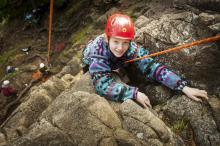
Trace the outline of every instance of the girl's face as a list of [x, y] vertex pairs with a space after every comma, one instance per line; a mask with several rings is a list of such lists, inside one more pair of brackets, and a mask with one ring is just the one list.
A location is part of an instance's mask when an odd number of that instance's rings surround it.
[[113, 37], [110, 37], [109, 42], [109, 47], [112, 53], [117, 57], [122, 57], [124, 53], [128, 50], [130, 42], [130, 40], [126, 39], [117, 38]]

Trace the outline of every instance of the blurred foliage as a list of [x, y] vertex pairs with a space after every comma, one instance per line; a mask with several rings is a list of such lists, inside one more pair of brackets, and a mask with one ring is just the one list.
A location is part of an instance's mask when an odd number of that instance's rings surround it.
[[0, 9], [4, 8], [7, 4], [7, 0], [1, 0], [0, 3]]
[[72, 44], [73, 44], [77, 45], [75, 44], [81, 44], [85, 39], [87, 34], [91, 32], [93, 30], [93, 26], [90, 24], [84, 27], [82, 27], [76, 32], [71, 36]]
[[[17, 16], [23, 17], [23, 15], [27, 12], [31, 11], [31, 10], [40, 6], [49, 4], [50, 1], [48, 0], [0, 0], [0, 22], [5, 18], [12, 18], [19, 17]], [[68, 1], [69, 0], [54, 0], [54, 5], [55, 7], [59, 7], [63, 5], [64, 3]]]

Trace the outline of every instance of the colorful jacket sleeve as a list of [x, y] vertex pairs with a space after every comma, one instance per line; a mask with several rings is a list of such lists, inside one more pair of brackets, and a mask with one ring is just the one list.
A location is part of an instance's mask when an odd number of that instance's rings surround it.
[[[183, 80], [176, 74], [167, 68], [166, 66], [156, 62], [151, 58], [147, 58], [140, 60], [135, 62], [135, 63], [140, 71], [144, 74], [145, 77], [149, 79], [149, 78], [157, 81], [170, 88], [170, 89], [177, 90], [181, 90], [186, 86], [187, 82]], [[146, 50], [142, 47], [136, 47], [136, 55], [132, 55], [136, 57], [141, 57], [149, 54], [149, 51]], [[133, 44], [134, 46], [137, 44]]]
[[93, 83], [95, 87], [98, 94], [105, 97], [112, 99], [110, 100], [120, 101], [124, 101], [127, 99], [135, 99], [137, 95], [137, 89], [136, 87], [126, 86], [124, 84], [115, 82], [112, 77], [111, 74], [111, 69], [108, 60], [101, 58], [93, 58], [89, 68], [89, 71], [93, 81]]

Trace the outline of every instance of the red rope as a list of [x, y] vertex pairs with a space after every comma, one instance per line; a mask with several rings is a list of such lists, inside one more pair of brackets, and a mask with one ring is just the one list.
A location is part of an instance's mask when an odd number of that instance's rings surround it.
[[175, 51], [181, 50], [182, 49], [187, 48], [198, 45], [206, 43], [213, 42], [219, 40], [220, 40], [220, 35], [217, 35], [217, 36], [206, 38], [201, 40], [195, 41], [191, 43], [186, 44], [172, 48], [170, 48], [166, 50], [158, 52], [148, 55], [141, 57], [126, 61], [125, 63], [130, 63], [135, 61], [142, 60], [142, 59], [151, 57], [160, 55]]
[[52, 24], [53, 10], [53, 0], [50, 0], [50, 8], [49, 21], [49, 25], [48, 40], [48, 58], [47, 62], [48, 60], [48, 66], [50, 63], [50, 59], [51, 45], [51, 40], [52, 28]]

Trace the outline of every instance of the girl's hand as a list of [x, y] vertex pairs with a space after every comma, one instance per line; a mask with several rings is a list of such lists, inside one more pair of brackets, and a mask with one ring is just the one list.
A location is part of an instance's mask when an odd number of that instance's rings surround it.
[[149, 99], [144, 93], [138, 92], [137, 95], [136, 101], [141, 104], [144, 108], [148, 108], [148, 107], [152, 108], [151, 103], [150, 105], [150, 100]]
[[[196, 101], [202, 102], [201, 98], [202, 100], [203, 99], [208, 100], [207, 92], [204, 90], [200, 90], [196, 88], [192, 88], [187, 86], [185, 86], [182, 91], [184, 93], [190, 98]], [[198, 98], [199, 96], [200, 98]]]

